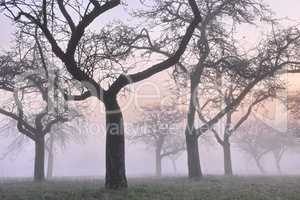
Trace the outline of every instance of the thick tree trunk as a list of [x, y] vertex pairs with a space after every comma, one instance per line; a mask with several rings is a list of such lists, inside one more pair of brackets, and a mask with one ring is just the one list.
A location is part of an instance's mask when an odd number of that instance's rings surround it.
[[162, 173], [162, 160], [161, 153], [161, 149], [157, 148], [155, 153], [156, 165], [156, 175], [157, 177], [161, 177]]
[[49, 179], [53, 177], [53, 173], [54, 159], [54, 151], [53, 149], [54, 145], [53, 147], [54, 143], [54, 139], [53, 135], [50, 135], [50, 140], [48, 150], [48, 156], [47, 171], [47, 178]]
[[225, 140], [223, 145], [224, 161], [224, 174], [228, 176], [232, 176], [233, 175], [232, 164], [231, 153], [231, 149], [230, 142]]
[[188, 162], [188, 168], [189, 178], [197, 179], [202, 177], [202, 173], [201, 169], [199, 153], [198, 144], [198, 137], [197, 137], [194, 135], [186, 135], [187, 154]]
[[196, 106], [195, 102], [197, 93], [197, 84], [198, 86], [197, 78], [191, 78], [191, 95], [189, 104], [189, 108], [187, 118], [187, 124], [185, 132], [186, 140], [187, 155], [188, 165], [188, 170], [189, 178], [195, 178], [197, 179], [202, 177], [202, 174], [200, 162], [198, 144], [198, 137], [195, 133], [194, 126], [195, 116], [196, 110], [195, 106]]
[[44, 181], [45, 179], [44, 169], [45, 155], [45, 138], [43, 137], [38, 137], [35, 142], [35, 153], [34, 170], [34, 181]]
[[[187, 155], [188, 163], [188, 170], [189, 178], [200, 178], [202, 177], [202, 173], [201, 169], [199, 153], [198, 144], [198, 136], [195, 135], [194, 126], [194, 122], [195, 108], [190, 108], [190, 111], [188, 115], [188, 124], [185, 132], [186, 138]], [[190, 106], [194, 107], [191, 105], [190, 105]]]
[[111, 189], [127, 188], [127, 182], [125, 166], [125, 142], [123, 118], [120, 108], [117, 101], [116, 97], [113, 97], [105, 99], [106, 115], [106, 125], [107, 129], [106, 140], [106, 177], [105, 184], [106, 188]]

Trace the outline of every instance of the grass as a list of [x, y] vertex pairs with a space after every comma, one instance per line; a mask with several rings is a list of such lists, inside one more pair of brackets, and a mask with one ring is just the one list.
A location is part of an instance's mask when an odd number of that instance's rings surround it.
[[119, 191], [112, 191], [103, 189], [103, 180], [59, 179], [40, 184], [36, 184], [26, 181], [7, 180], [0, 183], [0, 200], [97, 200], [187, 200], [296, 200], [300, 199], [300, 177], [232, 177], [211, 176], [203, 178], [201, 181], [192, 181], [185, 178], [169, 178], [157, 179], [153, 178], [133, 179], [129, 179], [130, 185], [128, 189]]

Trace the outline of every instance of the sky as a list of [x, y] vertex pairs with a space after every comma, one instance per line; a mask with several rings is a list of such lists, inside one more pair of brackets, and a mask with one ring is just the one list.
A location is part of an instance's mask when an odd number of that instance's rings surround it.
[[[58, 152], [55, 164], [55, 169], [54, 174], [57, 176], [74, 176], [78, 175], [91, 176], [104, 176], [105, 150], [104, 146], [105, 137], [101, 131], [96, 127], [104, 126], [104, 116], [96, 114], [92, 109], [91, 114], [95, 114], [94, 120], [91, 126], [96, 128], [90, 128], [91, 135], [84, 144], [71, 144], [64, 150]], [[33, 146], [30, 141], [25, 149], [17, 156], [0, 161], [0, 177], [32, 176]], [[127, 155], [126, 159], [128, 174], [133, 176], [144, 174], [152, 174], [154, 169], [154, 159], [153, 154], [140, 145], [131, 144], [127, 143]], [[299, 13], [300, 4], [300, 0], [265, 0], [275, 12], [278, 18], [288, 18], [300, 22], [300, 11]], [[222, 173], [222, 163], [221, 150], [218, 146], [210, 147], [206, 145], [201, 147], [202, 162], [205, 172], [216, 173]], [[167, 85], [165, 81], [168, 79], [168, 74], [165, 72], [150, 78], [147, 82], [147, 87], [151, 88], [145, 93], [143, 89], [139, 90], [139, 85], [134, 86], [138, 95], [141, 99], [149, 97], [147, 95], [155, 93], [158, 85], [160, 90], [154, 98], [166, 98], [167, 93], [160, 92], [166, 90]], [[4, 16], [0, 14], [0, 50], [7, 50], [11, 44], [13, 39], [12, 34], [14, 31], [13, 24]], [[233, 151], [234, 157], [239, 161], [234, 161], [234, 168], [242, 173], [246, 173], [250, 171], [256, 172], [251, 162], [245, 158], [235, 149]], [[97, 29], [103, 21], [108, 21], [122, 19], [126, 13], [123, 7], [119, 7], [103, 16], [93, 24], [93, 28]], [[291, 172], [295, 171], [300, 172], [300, 163], [292, 165], [288, 160], [300, 160], [296, 159], [297, 155], [291, 154], [285, 165], [285, 170]], [[179, 173], [186, 174], [186, 159], [184, 154], [177, 162]], [[170, 161], [166, 160], [163, 163], [164, 172], [171, 173], [173, 172]], [[244, 33], [246, 38], [254, 38], [259, 34], [252, 31], [245, 30]], [[130, 109], [124, 113], [126, 119], [133, 118], [136, 114], [134, 110]], [[0, 138], [0, 153], [3, 151], [8, 141]], [[128, 9], [134, 8], [139, 0], [129, 1]], [[298, 81], [289, 81], [293, 84], [289, 86], [295, 90], [298, 89]], [[297, 80], [299, 76], [289, 76], [289, 80]], [[94, 105], [99, 109], [99, 105]], [[96, 103], [92, 101], [88, 103]], [[122, 103], [126, 104], [126, 100]]]

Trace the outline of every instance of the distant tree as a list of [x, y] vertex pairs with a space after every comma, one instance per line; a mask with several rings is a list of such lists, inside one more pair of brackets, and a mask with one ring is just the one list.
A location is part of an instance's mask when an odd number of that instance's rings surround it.
[[[45, 137], [50, 131], [53, 125], [57, 123], [64, 122], [71, 120], [70, 116], [75, 116], [69, 111], [62, 113], [49, 113], [47, 106], [45, 107], [37, 113], [28, 112], [28, 108], [30, 111], [30, 105], [39, 104], [33, 100], [32, 95], [33, 94], [37, 95], [36, 91], [31, 91], [32, 86], [25, 86], [26, 89], [21, 91], [16, 92], [16, 88], [7, 88], [8, 81], [6, 82], [4, 87], [0, 86], [2, 90], [8, 91], [12, 93], [14, 97], [10, 104], [6, 104], [4, 108], [0, 108], [0, 113], [17, 121], [17, 125], [19, 132], [23, 134], [31, 139], [35, 142], [35, 158], [34, 179], [37, 181], [44, 181], [44, 166], [45, 152], [44, 154], [45, 146]], [[18, 64], [14, 62], [14, 65]], [[3, 69], [3, 65], [0, 67]], [[12, 80], [10, 80], [10, 84]], [[9, 76], [8, 74], [5, 75]]]
[[10, 98], [7, 103], [1, 104], [3, 105], [0, 109], [0, 113], [16, 121], [19, 132], [34, 141], [35, 147], [34, 181], [43, 181], [45, 178], [44, 170], [45, 154], [45, 136], [50, 133], [53, 126], [59, 123], [63, 123], [72, 120], [80, 115], [73, 109], [67, 107], [62, 97], [59, 96], [57, 84], [59, 84], [57, 71], [48, 71], [46, 60], [41, 44], [36, 36], [34, 42], [29, 50], [23, 49], [23, 44], [17, 42], [16, 50], [3, 55], [0, 58], [0, 88], [5, 95]]
[[262, 128], [259, 124], [254, 124], [247, 126], [245, 125], [239, 130], [241, 133], [237, 135], [237, 139], [236, 143], [241, 150], [253, 158], [257, 167], [262, 174], [265, 174], [266, 172], [263, 165], [261, 161], [264, 155], [268, 154], [271, 150], [264, 147], [264, 143], [268, 141], [265, 138], [266, 134], [261, 134]]
[[294, 133], [288, 129], [285, 131], [280, 131], [270, 126], [270, 131], [273, 133], [269, 138], [268, 142], [266, 142], [266, 148], [269, 148], [271, 153], [272, 153], [275, 163], [276, 168], [278, 173], [281, 174], [283, 173], [281, 167], [281, 162], [287, 150], [297, 150], [299, 147], [299, 141]]
[[58, 150], [60, 149], [62, 150], [66, 149], [68, 145], [72, 142], [80, 143], [84, 143], [85, 142], [87, 137], [88, 137], [88, 133], [84, 131], [83, 127], [77, 127], [83, 125], [84, 120], [82, 115], [80, 115], [80, 122], [82, 123], [77, 124], [75, 124], [79, 122], [75, 119], [74, 122], [65, 123], [61, 124], [57, 124], [52, 128], [51, 132], [46, 140], [45, 147], [48, 155], [47, 158], [47, 178], [49, 179], [53, 177], [54, 166], [55, 156], [56, 155]]
[[[70, 142], [78, 142], [83, 143], [86, 139], [88, 133], [81, 133], [77, 131], [83, 129], [77, 129], [74, 127], [74, 123], [58, 123], [53, 125], [50, 132], [45, 136], [45, 151], [48, 156], [45, 156], [45, 160], [47, 164], [46, 171], [46, 178], [49, 179], [53, 177], [54, 164], [55, 156], [57, 153], [58, 149], [64, 150]], [[15, 130], [17, 125], [14, 120], [10, 119], [10, 121], [5, 121], [5, 125], [1, 127], [0, 132], [1, 132], [0, 136], [8, 140], [11, 139], [12, 141], [8, 144], [5, 152], [0, 156], [0, 160], [4, 159], [8, 157], [15, 157], [20, 154], [27, 145], [30, 140], [27, 136], [19, 133], [18, 130]]]
[[267, 142], [274, 146], [269, 148], [271, 148], [271, 151], [275, 161], [275, 165], [278, 173], [281, 174], [282, 174], [281, 165], [281, 161], [284, 155], [285, 151], [289, 148], [289, 144], [287, 144], [284, 142], [288, 139], [285, 138], [284, 139], [282, 135], [276, 135]]
[[14, 158], [22, 151], [25, 145], [24, 144], [31, 140], [24, 134], [20, 134], [17, 129], [17, 124], [15, 120], [10, 118], [5, 117], [1, 122], [0, 134], [1, 138], [6, 139], [6, 141], [9, 141], [5, 148], [5, 150], [1, 153], [0, 158], [0, 160], [6, 159], [7, 157]]
[[235, 141], [238, 147], [253, 158], [258, 168], [262, 174], [265, 174], [266, 172], [261, 162], [264, 156], [270, 153], [273, 155], [275, 161], [275, 165], [278, 172], [280, 174], [282, 173], [281, 166], [281, 161], [286, 150], [295, 146], [295, 138], [287, 132], [282, 132], [268, 125], [264, 122], [256, 117], [255, 117], [247, 122], [238, 130], [239, 134], [235, 136]]
[[300, 139], [300, 102], [299, 93], [297, 92], [294, 94], [290, 94], [288, 97], [287, 106], [288, 104], [288, 131], [295, 136]]
[[[233, 106], [231, 110], [227, 112], [224, 118], [224, 122], [220, 123], [218, 127], [211, 127], [210, 130], [214, 135], [217, 141], [223, 147], [224, 173], [226, 175], [233, 175], [231, 149], [231, 136], [235, 134], [242, 124], [247, 121], [253, 110], [255, 109], [265, 101], [276, 98], [279, 91], [285, 88], [273, 80], [265, 80], [260, 84], [258, 84], [242, 98], [237, 106]], [[197, 111], [199, 118], [204, 124], [208, 123], [223, 106], [230, 106], [233, 102], [236, 95], [244, 92], [248, 88], [246, 84], [253, 84], [251, 83], [235, 77], [236, 81], [235, 82], [226, 80], [226, 78], [222, 79], [217, 73], [217, 77], [213, 76], [212, 80], [208, 80], [206, 84], [202, 84], [201, 88], [202, 104], [197, 106]]]
[[162, 160], [167, 157], [171, 159], [173, 163], [177, 156], [185, 150], [184, 138], [181, 136], [182, 132], [182, 128], [180, 128], [180, 124], [184, 118], [184, 113], [173, 105], [171, 106], [164, 106], [156, 105], [149, 107], [144, 107], [142, 112], [143, 112], [141, 117], [138, 121], [133, 124], [134, 134], [129, 136], [128, 139], [133, 142], [141, 142], [147, 145], [147, 147], [155, 150], [156, 170], [156, 176], [160, 177], [162, 173]]

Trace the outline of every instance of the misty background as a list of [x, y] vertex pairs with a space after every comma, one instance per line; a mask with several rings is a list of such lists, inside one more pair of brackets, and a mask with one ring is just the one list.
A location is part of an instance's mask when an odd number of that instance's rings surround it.
[[[82, 123], [74, 121], [73, 123], [84, 126], [82, 133], [85, 138], [83, 142], [78, 142], [72, 141], [63, 149], [58, 149], [55, 155], [54, 168], [54, 176], [96, 176], [103, 177], [105, 174], [105, 131], [104, 133], [105, 122], [104, 113], [102, 108], [97, 107], [86, 112], [86, 123]], [[139, 90], [140, 84], [135, 85], [135, 93], [129, 95], [139, 96], [138, 102], [133, 102], [127, 109], [123, 109], [127, 125], [133, 122], [139, 115], [139, 106], [147, 105], [152, 101], [158, 101], [168, 97], [167, 88], [172, 82], [169, 77], [168, 70], [147, 80], [143, 85], [148, 84], [149, 88], [144, 91]], [[126, 164], [128, 176], [152, 176], [155, 172], [155, 155], [153, 150], [146, 149], [142, 143], [131, 143], [126, 141]], [[20, 151], [10, 155], [0, 161], [0, 177], [31, 177], [33, 173], [34, 145], [29, 139], [28, 142]], [[208, 142], [200, 138], [200, 158], [204, 174], [223, 174], [223, 159], [222, 148], [215, 140], [211, 133], [205, 133], [211, 136]], [[241, 174], [260, 174], [256, 166], [253, 159], [242, 152], [233, 143], [232, 148], [232, 154], [233, 170], [236, 175]], [[288, 18], [300, 21], [300, 14], [299, 12], [300, 4], [299, 0], [268, 0], [267, 2], [280, 18]], [[282, 162], [282, 170], [283, 174], [300, 174], [300, 150], [294, 149], [289, 149], [284, 155]], [[4, 16], [0, 15], [0, 49], [3, 50], [8, 48], [12, 42], [12, 35], [14, 28]], [[258, 38], [260, 33], [250, 27], [245, 27], [244, 34], [240, 36], [249, 45]], [[180, 158], [176, 161], [177, 169], [177, 175], [187, 175], [186, 153], [182, 152]], [[268, 174], [277, 174], [273, 159], [272, 155], [266, 155], [262, 162]], [[126, 11], [121, 6], [105, 14], [102, 18], [112, 14], [111, 19], [106, 19], [107, 22], [124, 17]], [[175, 173], [170, 159], [167, 158], [162, 161], [162, 170], [163, 175], [175, 175]], [[299, 82], [295, 76], [289, 75], [286, 79], [288, 82], [289, 93], [299, 89]], [[7, 145], [12, 138], [0, 137], [0, 155], [7, 150]], [[160, 90], [158, 95], [154, 95], [155, 89], [150, 85], [158, 85]], [[130, 2], [129, 8], [134, 8], [138, 1], [136, 0]], [[1, 125], [8, 119], [0, 115]], [[97, 24], [97, 20], [93, 27], [97, 28], [103, 21]], [[93, 100], [89, 100], [85, 103], [93, 104]], [[126, 96], [121, 103], [126, 104]], [[17, 131], [13, 126], [11, 131]]]

